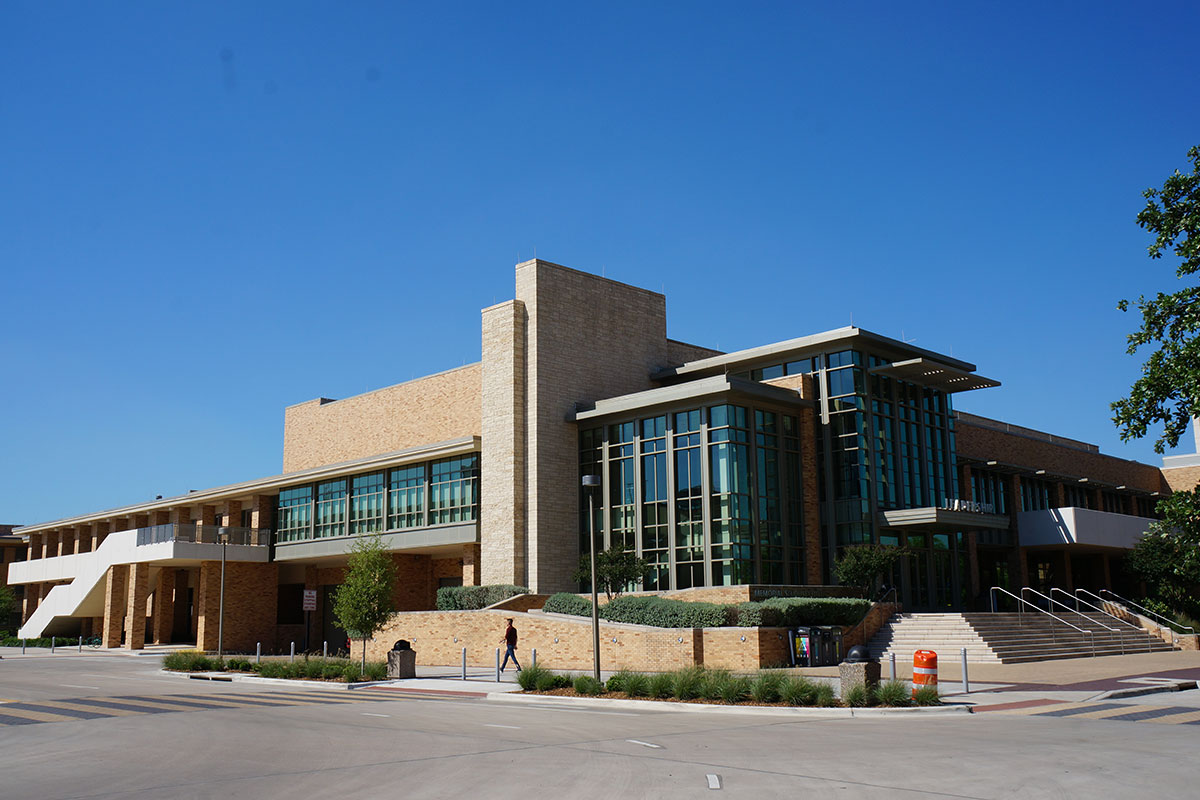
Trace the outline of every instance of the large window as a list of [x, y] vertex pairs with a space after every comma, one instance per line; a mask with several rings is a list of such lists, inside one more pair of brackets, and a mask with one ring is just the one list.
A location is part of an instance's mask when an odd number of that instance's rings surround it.
[[430, 482], [430, 525], [470, 521], [477, 518], [479, 469], [477, 455], [472, 455], [432, 462]]
[[674, 414], [675, 480], [675, 539], [676, 589], [705, 585], [704, 570], [704, 543], [703, 520], [704, 508], [701, 460], [701, 426], [699, 409]]
[[278, 498], [278, 507], [276, 516], [278, 529], [277, 541], [292, 541], [310, 538], [311, 533], [312, 495], [312, 486], [302, 486], [281, 491]]
[[711, 486], [711, 551], [712, 571], [711, 585], [730, 585], [754, 582], [754, 539], [753, 535], [749, 454], [746, 408], [739, 406], [726, 405], [709, 408], [710, 464]]
[[392, 530], [419, 527], [425, 524], [424, 510], [425, 506], [425, 464], [420, 464], [390, 470], [390, 491], [388, 505], [388, 527]]
[[347, 481], [342, 479], [317, 483], [316, 492], [317, 500], [316, 504], [314, 538], [341, 536], [346, 535], [346, 507]]
[[650, 590], [670, 588], [669, 563], [669, 527], [668, 504], [669, 500], [666, 443], [666, 416], [658, 416], [641, 422], [642, 522], [641, 549], [642, 555], [650, 567], [643, 589]]
[[381, 472], [357, 476], [352, 479], [352, 490], [350, 506], [350, 533], [355, 535], [382, 531], [384, 515], [384, 476]]

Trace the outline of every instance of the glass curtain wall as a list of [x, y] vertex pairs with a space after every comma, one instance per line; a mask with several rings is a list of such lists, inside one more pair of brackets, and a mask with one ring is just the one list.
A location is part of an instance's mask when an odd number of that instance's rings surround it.
[[[604, 476], [602, 490], [596, 496], [597, 547], [617, 545], [639, 554], [651, 565], [643, 589], [689, 588], [693, 586], [801, 582], [803, 537], [799, 426], [796, 416], [728, 403], [652, 416], [579, 431], [579, 473]], [[581, 549], [587, 548], [587, 493], [581, 493], [580, 534]]]

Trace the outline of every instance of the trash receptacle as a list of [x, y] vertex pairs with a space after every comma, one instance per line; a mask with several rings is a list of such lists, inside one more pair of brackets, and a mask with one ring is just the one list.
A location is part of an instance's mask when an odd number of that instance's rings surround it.
[[812, 630], [805, 626], [789, 630], [788, 634], [789, 644], [789, 652], [791, 659], [791, 665], [795, 667], [803, 667], [812, 666], [813, 649]]
[[415, 678], [415, 652], [406, 640], [399, 640], [387, 654], [387, 672], [388, 678], [394, 679]]

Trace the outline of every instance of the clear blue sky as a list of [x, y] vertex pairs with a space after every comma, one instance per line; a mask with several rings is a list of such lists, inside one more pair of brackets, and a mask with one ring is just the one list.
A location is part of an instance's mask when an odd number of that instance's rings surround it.
[[1115, 310], [1119, 299], [1174, 286], [1173, 263], [1146, 258], [1149, 236], [1134, 225], [1144, 187], [1160, 185], [1200, 140], [1196, 3], [595, 3], [66, 3], [0, 1], [0, 522], [31, 523], [277, 473], [281, 465], [283, 406], [318, 396], [343, 397], [479, 359], [479, 308], [513, 296], [513, 264], [534, 255], [667, 293], [670, 336], [730, 350], [853, 324], [971, 361], [1003, 387], [957, 396], [958, 408], [1098, 444], [1106, 453], [1158, 463], [1149, 443], [1120, 444], [1107, 409], [1136, 376], [1140, 362], [1122, 352], [1136, 319]]

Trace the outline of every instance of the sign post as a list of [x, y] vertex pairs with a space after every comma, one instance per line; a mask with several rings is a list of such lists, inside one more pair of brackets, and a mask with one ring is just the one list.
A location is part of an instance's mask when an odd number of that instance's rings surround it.
[[309, 634], [311, 626], [311, 612], [316, 611], [317, 597], [317, 590], [313, 589], [305, 589], [303, 592], [303, 610], [305, 613], [305, 623], [304, 646], [305, 652], [309, 651]]

